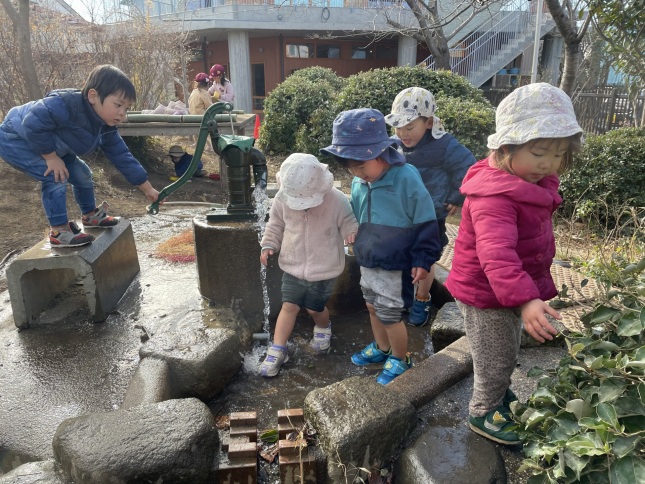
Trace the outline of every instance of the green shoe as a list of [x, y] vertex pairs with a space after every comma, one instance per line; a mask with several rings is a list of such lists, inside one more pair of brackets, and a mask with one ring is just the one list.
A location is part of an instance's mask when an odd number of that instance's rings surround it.
[[507, 388], [504, 396], [502, 402], [502, 406], [507, 407], [505, 408], [510, 408], [510, 404], [515, 401], [518, 401], [518, 398], [514, 393], [510, 388]]
[[508, 445], [516, 445], [522, 443], [517, 435], [513, 430], [517, 425], [511, 418], [509, 409], [503, 406], [501, 406], [482, 417], [477, 417], [469, 416], [469, 425], [472, 430], [480, 435], [498, 443]]

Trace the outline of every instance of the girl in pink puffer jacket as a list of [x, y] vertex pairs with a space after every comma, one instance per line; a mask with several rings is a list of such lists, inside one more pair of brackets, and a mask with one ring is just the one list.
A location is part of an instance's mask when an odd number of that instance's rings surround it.
[[560, 315], [545, 302], [558, 294], [549, 270], [556, 251], [551, 216], [563, 200], [557, 192], [559, 184], [558, 175], [570, 167], [573, 153], [579, 149], [582, 130], [576, 120], [572, 104], [566, 93], [548, 84], [538, 83], [519, 88], [501, 102], [496, 113], [496, 133], [488, 137], [489, 157], [480, 161], [470, 168], [459, 190], [466, 195], [458, 236], [455, 243], [453, 264], [446, 286], [455, 298], [463, 316], [473, 358], [475, 380], [473, 394], [469, 407], [471, 429], [487, 438], [503, 444], [518, 444], [519, 439], [516, 433], [507, 429], [514, 424], [510, 416], [509, 403], [517, 399], [509, 387], [519, 347], [522, 323], [529, 334], [539, 341], [552, 338], [557, 332], [546, 319], [545, 313], [561, 320]]

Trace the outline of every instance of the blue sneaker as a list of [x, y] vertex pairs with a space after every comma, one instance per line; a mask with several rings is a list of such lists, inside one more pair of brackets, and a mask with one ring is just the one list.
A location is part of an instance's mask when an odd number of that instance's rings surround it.
[[351, 357], [352, 363], [359, 366], [364, 366], [372, 364], [380, 363], [388, 359], [391, 354], [391, 349], [389, 349], [387, 353], [379, 349], [375, 341], [374, 341], [360, 352], [355, 354]]
[[384, 385], [390, 382], [413, 366], [409, 355], [406, 355], [406, 359], [405, 361], [390, 355], [383, 367], [383, 370], [377, 378], [377, 383]]
[[431, 308], [432, 307], [431, 300], [424, 301], [420, 300], [415, 297], [413, 305], [409, 312], [408, 323], [414, 326], [418, 327], [422, 327], [428, 322]]

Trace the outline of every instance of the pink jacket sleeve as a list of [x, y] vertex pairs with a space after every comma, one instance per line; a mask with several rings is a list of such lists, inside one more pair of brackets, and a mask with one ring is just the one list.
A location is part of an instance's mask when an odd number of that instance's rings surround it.
[[270, 212], [269, 220], [266, 225], [264, 234], [260, 244], [263, 247], [271, 247], [276, 253], [280, 250], [284, 234], [285, 225], [282, 211], [283, 205], [279, 200], [274, 199]]
[[227, 82], [224, 86], [224, 91], [222, 94], [220, 99], [225, 102], [229, 102], [233, 103], [234, 102], [234, 98], [235, 96], [233, 87], [231, 83]]
[[346, 239], [348, 235], [357, 232], [358, 228], [358, 223], [348, 199], [342, 193], [340, 199], [340, 208], [338, 212], [338, 225], [342, 238]]
[[470, 204], [470, 209], [475, 237], [475, 248], [482, 268], [498, 301], [505, 307], [517, 307], [531, 300], [540, 298], [540, 293], [531, 276], [523, 270], [521, 261], [516, 250], [518, 238], [517, 223], [517, 213], [512, 205], [502, 196], [492, 197], [471, 197]]

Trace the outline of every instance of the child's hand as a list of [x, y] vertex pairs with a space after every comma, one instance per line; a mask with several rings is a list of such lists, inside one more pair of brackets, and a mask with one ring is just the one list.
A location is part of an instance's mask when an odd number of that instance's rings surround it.
[[273, 249], [272, 249], [267, 248], [262, 250], [260, 258], [262, 265], [267, 266], [268, 261], [268, 257], [269, 255], [273, 255], [274, 253]]
[[444, 204], [446, 208], [448, 211], [446, 217], [452, 216], [457, 212], [459, 207], [456, 205], [448, 204]]
[[149, 181], [147, 181], [137, 187], [145, 194], [149, 201], [154, 202], [158, 200], [159, 192], [155, 189], [152, 186]]
[[69, 173], [67, 169], [64, 161], [53, 152], [53, 153], [42, 155], [45, 160], [48, 167], [46, 171], [43, 176], [47, 176], [48, 174], [54, 172], [55, 182], [66, 182], [69, 177]]
[[428, 275], [428, 271], [421, 267], [413, 267], [411, 272], [411, 276], [413, 277], [412, 285], [422, 280], [426, 279]]
[[521, 314], [526, 331], [536, 340], [542, 343], [547, 339], [552, 340], [553, 336], [559, 333], [548, 321], [545, 316], [546, 312], [558, 320], [562, 319], [561, 315], [546, 303], [540, 299], [535, 299], [524, 303], [521, 307]]
[[355, 233], [349, 234], [345, 240], [344, 243], [348, 245], [354, 243], [356, 238], [356, 231]]

